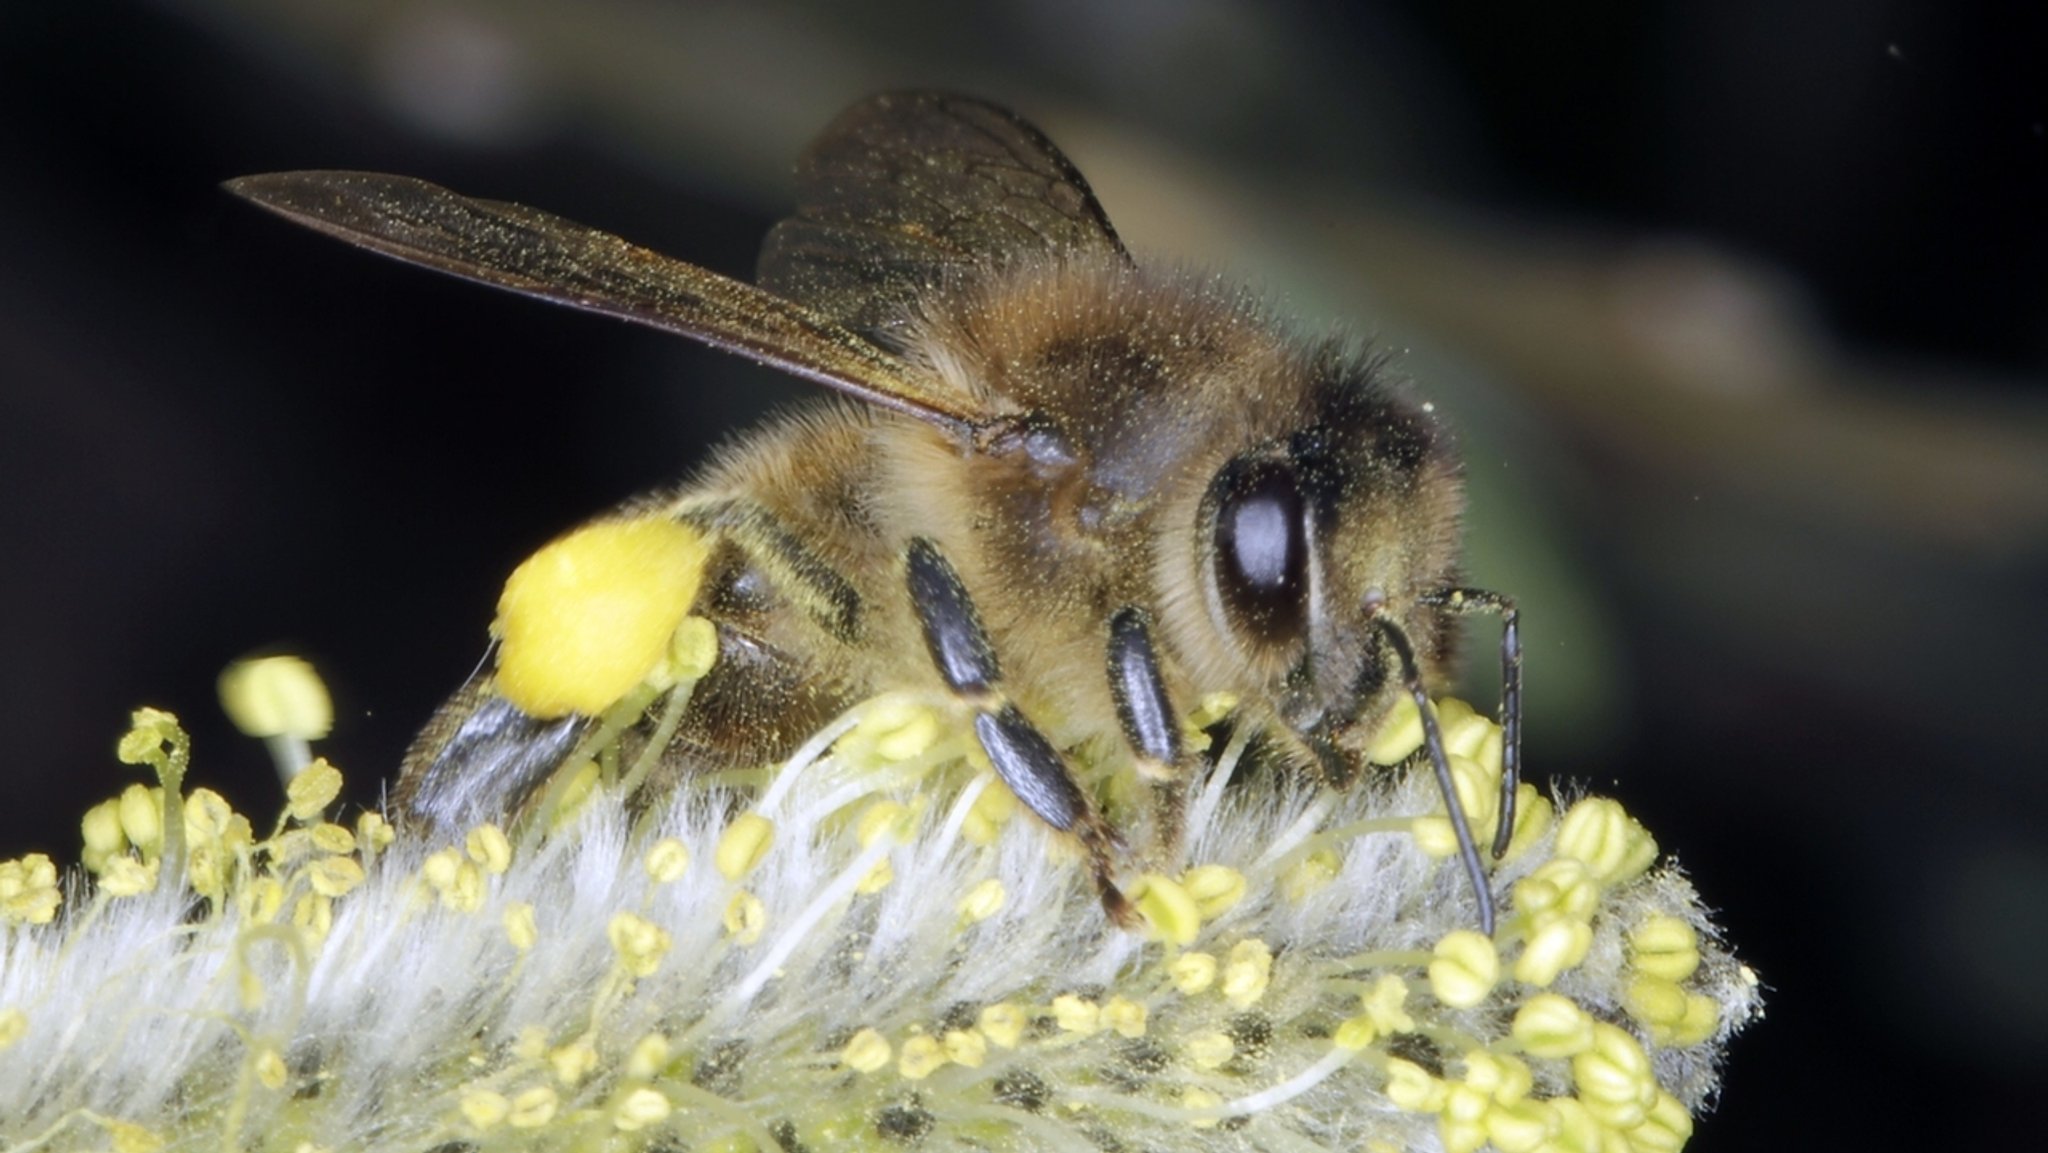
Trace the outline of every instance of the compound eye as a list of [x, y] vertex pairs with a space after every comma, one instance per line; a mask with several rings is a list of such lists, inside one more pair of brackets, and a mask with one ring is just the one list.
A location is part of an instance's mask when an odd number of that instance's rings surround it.
[[1214, 561], [1216, 585], [1234, 622], [1264, 643], [1284, 643], [1298, 638], [1305, 632], [1308, 546], [1304, 505], [1293, 468], [1282, 460], [1237, 460], [1226, 467], [1211, 485], [1216, 508]]

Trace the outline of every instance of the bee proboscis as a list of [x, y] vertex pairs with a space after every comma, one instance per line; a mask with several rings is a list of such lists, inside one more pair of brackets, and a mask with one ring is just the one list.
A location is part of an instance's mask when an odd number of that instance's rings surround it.
[[[527, 207], [464, 197], [410, 177], [319, 170], [239, 178], [227, 188], [278, 214], [361, 247], [478, 282], [676, 332], [812, 380], [837, 392], [750, 434], [678, 492], [637, 502], [629, 511], [689, 528], [706, 546], [685, 610], [715, 626], [716, 655], [659, 757], [666, 777], [778, 758], [851, 703], [892, 687], [943, 691], [962, 703], [991, 766], [1036, 816], [1081, 841], [1109, 912], [1129, 916], [1115, 881], [1121, 841], [1067, 760], [1080, 746], [1115, 748], [1170, 801], [1199, 768], [1179, 725], [1193, 702], [1226, 693], [1276, 762], [1344, 781], [1398, 699], [1412, 699], [1488, 933], [1493, 901], [1425, 693], [1448, 665], [1455, 617], [1479, 611], [1503, 616], [1503, 783], [1493, 854], [1506, 849], [1519, 763], [1519, 638], [1512, 600], [1458, 583], [1463, 492], [1448, 435], [1373, 359], [1342, 339], [1296, 339], [1241, 290], [1134, 262], [1080, 173], [1038, 130], [1000, 107], [948, 93], [908, 92], [873, 96], [841, 114], [799, 160], [797, 209], [769, 233], [751, 286]], [[457, 825], [507, 817], [529, 803], [595, 721], [586, 711], [539, 716], [479, 677], [446, 704], [409, 754], [396, 799], [416, 819]]]

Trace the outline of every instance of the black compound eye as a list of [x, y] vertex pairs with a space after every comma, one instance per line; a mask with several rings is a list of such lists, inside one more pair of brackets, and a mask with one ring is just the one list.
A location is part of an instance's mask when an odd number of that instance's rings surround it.
[[1293, 467], [1282, 460], [1237, 460], [1225, 468], [1213, 482], [1212, 493], [1216, 502], [1214, 563], [1217, 588], [1233, 621], [1263, 642], [1280, 643], [1299, 638], [1305, 629], [1308, 547], [1304, 504]]

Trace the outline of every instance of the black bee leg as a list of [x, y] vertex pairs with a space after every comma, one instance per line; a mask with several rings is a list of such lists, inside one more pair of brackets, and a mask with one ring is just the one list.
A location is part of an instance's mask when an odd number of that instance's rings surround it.
[[1425, 603], [1436, 605], [1458, 615], [1488, 614], [1501, 616], [1503, 624], [1501, 651], [1502, 686], [1498, 719], [1503, 737], [1501, 791], [1496, 829], [1491, 851], [1496, 860], [1505, 853], [1514, 832], [1521, 746], [1521, 649], [1518, 609], [1513, 598], [1486, 590], [1453, 588], [1423, 598]]
[[1474, 891], [1479, 907], [1481, 931], [1488, 936], [1493, 935], [1495, 920], [1493, 901], [1485, 870], [1451, 773], [1440, 730], [1428, 698], [1410, 642], [1398, 625], [1386, 617], [1376, 615], [1373, 620], [1396, 655], [1403, 685], [1417, 707], [1423, 725], [1426, 751], [1444, 800], [1447, 814], [1457, 840], [1460, 857]]
[[1166, 856], [1176, 852], [1180, 841], [1189, 773], [1185, 772], [1184, 751], [1180, 721], [1165, 684], [1158, 654], [1152, 638], [1150, 615], [1137, 606], [1126, 606], [1111, 616], [1107, 652], [1108, 683], [1126, 741], [1135, 757], [1138, 773], [1154, 784], [1160, 802], [1156, 835], [1157, 849]]
[[1115, 836], [1092, 806], [1054, 746], [1002, 692], [998, 659], [965, 587], [955, 570], [927, 537], [911, 540], [906, 555], [908, 589], [935, 666], [951, 690], [976, 709], [974, 724], [978, 741], [998, 774], [1023, 804], [1056, 829], [1076, 835], [1087, 851], [1105, 910], [1120, 924], [1134, 924], [1137, 913], [1114, 883]]

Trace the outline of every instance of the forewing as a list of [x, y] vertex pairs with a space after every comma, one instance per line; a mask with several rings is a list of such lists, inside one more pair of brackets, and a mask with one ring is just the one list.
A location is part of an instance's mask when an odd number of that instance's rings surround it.
[[970, 98], [932, 91], [875, 95], [840, 114], [798, 160], [798, 210], [768, 233], [756, 275], [762, 287], [812, 306], [851, 328], [880, 333], [914, 300], [966, 268], [996, 268], [1024, 258], [1100, 254], [1128, 261], [1128, 255], [1085, 180], [1068, 159], [1037, 129], [1004, 109]]
[[521, 205], [467, 198], [425, 181], [383, 174], [330, 171], [301, 171], [245, 177], [227, 182], [226, 189], [297, 223], [382, 254], [477, 282], [679, 333], [964, 434], [976, 415], [958, 395], [911, 373], [900, 359], [825, 314], [760, 289], [636, 246], [612, 235]]

